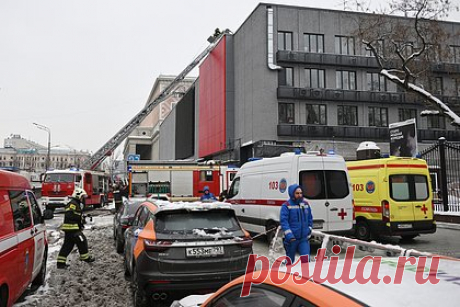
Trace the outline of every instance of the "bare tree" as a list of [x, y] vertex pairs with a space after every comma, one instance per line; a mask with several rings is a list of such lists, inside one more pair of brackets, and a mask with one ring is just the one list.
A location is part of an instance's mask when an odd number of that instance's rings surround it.
[[373, 14], [357, 14], [354, 19], [357, 25], [355, 35], [361, 40], [365, 47], [376, 59], [381, 75], [401, 88], [423, 99], [430, 110], [423, 111], [421, 115], [443, 115], [451, 119], [451, 125], [460, 126], [460, 117], [445, 103], [439, 98], [431, 93], [436, 90], [436, 78], [431, 67], [452, 56], [451, 51], [447, 43], [451, 37], [459, 33], [452, 33], [452, 25], [449, 29], [447, 24], [439, 21], [453, 9], [459, 9], [451, 4], [449, 0], [391, 0], [386, 8], [381, 8], [376, 11], [371, 12], [369, 2], [353, 1], [344, 0], [344, 7], [349, 9], [351, 5], [355, 10]]

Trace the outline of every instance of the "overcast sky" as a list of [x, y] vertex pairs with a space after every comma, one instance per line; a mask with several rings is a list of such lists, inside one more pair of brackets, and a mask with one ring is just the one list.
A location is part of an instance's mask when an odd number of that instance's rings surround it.
[[[48, 137], [46, 132], [34, 127], [33, 121], [51, 128], [51, 144], [95, 152], [126, 124], [145, 104], [155, 79], [161, 74], [175, 75], [181, 72], [208, 44], [206, 40], [217, 28], [236, 31], [260, 1], [252, 0], [133, 0], [129, 1], [109, 0], [39, 0], [0, 0], [0, 147], [3, 147], [3, 140], [12, 134], [17, 134], [46, 146]], [[337, 9], [343, 9], [343, 0], [287, 0], [265, 2]]]

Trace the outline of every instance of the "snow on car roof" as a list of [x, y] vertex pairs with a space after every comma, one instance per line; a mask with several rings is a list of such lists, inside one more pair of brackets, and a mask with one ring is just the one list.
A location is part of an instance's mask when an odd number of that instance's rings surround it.
[[161, 211], [176, 210], [182, 210], [182, 209], [190, 211], [204, 211], [220, 209], [233, 209], [231, 204], [222, 202], [199, 202], [201, 201], [193, 202], [170, 202], [162, 200], [153, 200], [149, 200], [149, 201], [159, 206]]

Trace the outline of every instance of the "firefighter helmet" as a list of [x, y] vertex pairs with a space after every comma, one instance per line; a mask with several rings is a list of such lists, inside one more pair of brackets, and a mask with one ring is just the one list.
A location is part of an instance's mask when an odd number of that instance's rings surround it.
[[88, 196], [84, 189], [80, 188], [75, 188], [75, 190], [73, 192], [72, 197], [77, 199], [82, 200], [83, 198]]

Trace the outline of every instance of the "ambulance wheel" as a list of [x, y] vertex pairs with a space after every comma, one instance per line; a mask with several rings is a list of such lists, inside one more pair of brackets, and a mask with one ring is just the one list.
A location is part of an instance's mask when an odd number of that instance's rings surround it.
[[355, 237], [360, 240], [367, 241], [369, 241], [371, 236], [369, 226], [367, 222], [363, 220], [358, 220], [355, 227]]
[[46, 219], [53, 219], [54, 215], [54, 211], [52, 209], [46, 208], [43, 213], [43, 218]]
[[401, 236], [402, 240], [406, 241], [410, 241], [414, 239], [414, 238], [418, 236], [419, 235], [403, 235]]

